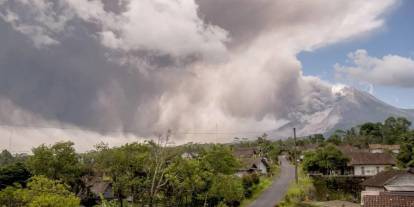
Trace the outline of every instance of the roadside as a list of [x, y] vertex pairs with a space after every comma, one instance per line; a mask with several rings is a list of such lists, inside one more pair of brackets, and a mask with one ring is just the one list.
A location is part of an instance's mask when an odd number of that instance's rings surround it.
[[280, 173], [280, 167], [279, 165], [275, 165], [275, 169], [272, 170], [273, 176], [269, 177], [262, 177], [259, 185], [256, 186], [253, 193], [252, 197], [244, 200], [243, 201], [240, 205], [240, 207], [247, 207], [251, 204], [267, 189], [275, 182], [279, 179]]
[[273, 207], [284, 198], [285, 195], [290, 184], [294, 179], [294, 168], [287, 160], [285, 156], [280, 156], [279, 159], [281, 163], [280, 168], [280, 174], [272, 184], [270, 187], [265, 190], [264, 191], [256, 200], [249, 205], [247, 206], [252, 207]]

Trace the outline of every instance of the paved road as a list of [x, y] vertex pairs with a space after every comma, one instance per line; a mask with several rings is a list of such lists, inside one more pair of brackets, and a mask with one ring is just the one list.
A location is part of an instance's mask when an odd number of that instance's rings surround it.
[[294, 181], [294, 166], [289, 163], [284, 156], [278, 157], [281, 162], [281, 168], [280, 175], [267, 190], [263, 192], [257, 200], [252, 203], [249, 207], [273, 207], [279, 202], [282, 200], [290, 184], [290, 183]]

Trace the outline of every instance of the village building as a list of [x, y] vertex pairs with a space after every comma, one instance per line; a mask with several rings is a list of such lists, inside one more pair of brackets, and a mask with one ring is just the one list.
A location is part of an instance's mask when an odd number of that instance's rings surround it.
[[86, 176], [82, 178], [82, 179], [84, 186], [84, 187], [78, 194], [79, 197], [83, 200], [87, 199], [88, 201], [86, 202], [99, 203], [101, 199], [101, 195], [105, 200], [111, 200], [115, 198], [113, 191], [112, 184], [110, 181], [106, 181], [101, 178], [102, 177], [96, 176]]
[[270, 166], [268, 161], [267, 158], [263, 157], [260, 152], [260, 149], [259, 149], [255, 147], [248, 147], [244, 148], [237, 148], [233, 150], [233, 153], [236, 158], [241, 162], [242, 166], [238, 171], [236, 174], [237, 176], [241, 177], [245, 175], [255, 173], [263, 175], [267, 175], [269, 171]]
[[403, 171], [401, 170], [392, 170], [378, 173], [377, 175], [370, 178], [361, 183], [364, 189], [361, 193], [361, 205], [367, 207], [371, 207], [406, 206], [414, 206], [414, 170]]
[[395, 154], [398, 154], [400, 151], [400, 145], [392, 145], [374, 144], [370, 144], [369, 147], [369, 151], [372, 153], [382, 153], [391, 152]]
[[256, 158], [261, 156], [260, 149], [256, 147], [239, 147], [241, 148], [237, 148], [233, 149], [233, 154], [236, 158], [240, 159], [245, 158]]
[[386, 170], [387, 168], [391, 168], [395, 166], [396, 162], [393, 156], [387, 153], [379, 153], [359, 152], [349, 152], [344, 155], [350, 159], [347, 164], [348, 168], [346, 174], [357, 176], [373, 176], [381, 172]]

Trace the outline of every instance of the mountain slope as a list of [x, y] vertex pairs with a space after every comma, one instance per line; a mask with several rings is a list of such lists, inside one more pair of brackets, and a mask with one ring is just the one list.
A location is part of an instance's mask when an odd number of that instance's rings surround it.
[[296, 127], [299, 136], [304, 136], [317, 133], [328, 134], [332, 133], [337, 129], [348, 129], [354, 126], [367, 122], [382, 122], [387, 118], [391, 116], [400, 117], [405, 117], [414, 123], [414, 110], [408, 109], [400, 109], [379, 100], [370, 94], [352, 88], [344, 87], [339, 90], [334, 92], [334, 100], [330, 102], [325, 103], [325, 107], [321, 110], [311, 114], [304, 112], [295, 119], [280, 128], [269, 133], [275, 136], [285, 136], [291, 134], [292, 127]]

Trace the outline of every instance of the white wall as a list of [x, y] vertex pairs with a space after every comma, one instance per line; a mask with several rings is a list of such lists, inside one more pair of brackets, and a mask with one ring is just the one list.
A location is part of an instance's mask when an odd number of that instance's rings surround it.
[[370, 152], [373, 153], [384, 153], [384, 150], [382, 149], [371, 149]]
[[267, 174], [267, 169], [266, 165], [262, 162], [260, 162], [258, 168], [261, 172], [261, 173], [266, 174]]
[[[370, 176], [376, 175], [379, 171], [380, 172], [384, 171], [387, 165], [356, 165], [358, 166], [354, 166], [354, 175], [361, 176], [363, 175]], [[364, 169], [364, 173], [363, 171]]]

